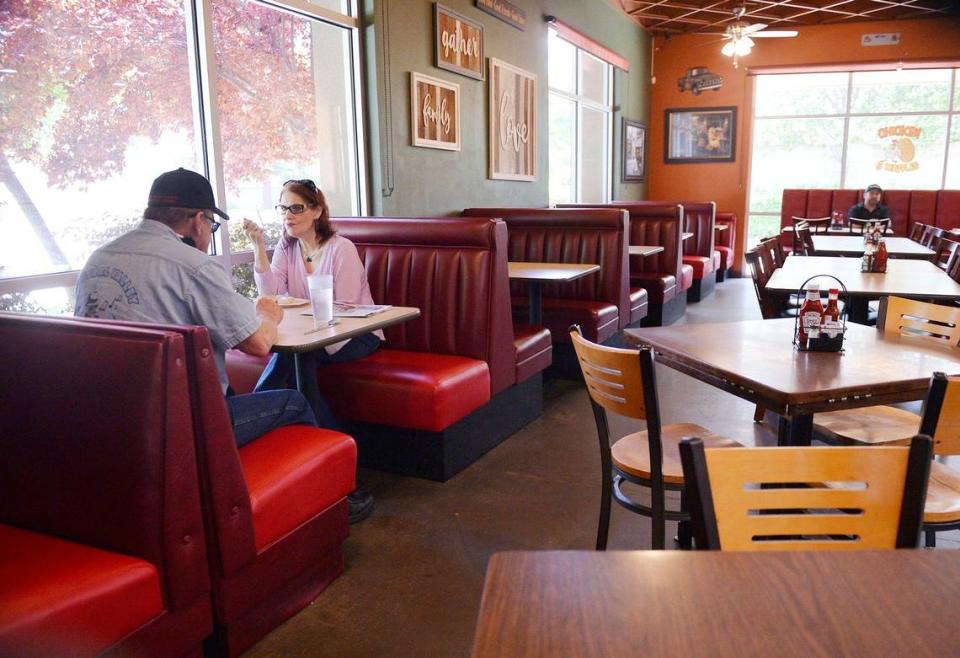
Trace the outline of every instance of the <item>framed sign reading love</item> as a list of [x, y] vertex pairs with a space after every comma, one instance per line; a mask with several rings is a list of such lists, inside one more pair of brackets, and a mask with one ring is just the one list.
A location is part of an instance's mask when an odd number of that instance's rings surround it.
[[536, 118], [536, 75], [494, 58], [490, 58], [489, 89], [489, 178], [520, 181], [535, 181], [537, 177]]
[[435, 65], [439, 68], [448, 70], [480, 80], [484, 80], [484, 65], [483, 26], [457, 13], [438, 3], [434, 3], [435, 32]]
[[461, 147], [460, 130], [460, 86], [456, 84], [411, 71], [411, 137], [413, 146], [459, 151]]

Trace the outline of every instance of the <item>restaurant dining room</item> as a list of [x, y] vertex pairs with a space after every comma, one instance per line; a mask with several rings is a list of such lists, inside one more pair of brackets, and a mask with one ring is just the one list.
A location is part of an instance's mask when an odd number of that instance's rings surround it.
[[590, 656], [960, 656], [951, 610], [960, 604], [960, 97], [960, 3], [944, 0], [0, 0], [0, 658], [400, 657], [551, 658]]

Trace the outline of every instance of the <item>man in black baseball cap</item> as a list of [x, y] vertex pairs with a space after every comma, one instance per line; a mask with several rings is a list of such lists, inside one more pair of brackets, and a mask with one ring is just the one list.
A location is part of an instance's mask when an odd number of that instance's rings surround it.
[[140, 225], [95, 251], [88, 260], [77, 282], [75, 313], [79, 316], [152, 323], [206, 326], [208, 330], [238, 445], [242, 445], [280, 426], [294, 424], [316, 425], [313, 411], [303, 395], [294, 390], [274, 390], [244, 395], [231, 395], [225, 368], [225, 351], [232, 348], [256, 356], [267, 356], [276, 339], [283, 311], [273, 298], [261, 298], [254, 304], [234, 290], [228, 271], [207, 253], [213, 235], [220, 225], [213, 215], [228, 219], [228, 215], [216, 207], [211, 185], [202, 175], [182, 168], [162, 174], [153, 183]]
[[216, 207], [212, 188], [208, 180], [200, 174], [183, 168], [161, 174], [153, 183], [148, 198], [148, 207], [157, 208], [193, 208], [212, 211], [224, 219], [229, 220], [229, 216], [224, 212]]
[[889, 208], [880, 203], [882, 192], [882, 188], [876, 184], [870, 184], [866, 188], [863, 194], [863, 202], [856, 204], [849, 209], [847, 213], [848, 218], [865, 219], [886, 219], [890, 217]]

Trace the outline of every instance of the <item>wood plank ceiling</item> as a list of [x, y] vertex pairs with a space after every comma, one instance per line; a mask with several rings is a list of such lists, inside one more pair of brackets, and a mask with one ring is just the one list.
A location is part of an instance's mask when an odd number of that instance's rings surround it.
[[[788, 29], [803, 25], [932, 17], [959, 13], [960, 3], [955, 0], [749, 0], [745, 3], [739, 0], [615, 0], [626, 14], [645, 28], [656, 33], [722, 32], [727, 25], [735, 21], [734, 9], [745, 7], [742, 20], [751, 23], [764, 23], [775, 29]], [[960, 38], [959, 34], [949, 38]]]

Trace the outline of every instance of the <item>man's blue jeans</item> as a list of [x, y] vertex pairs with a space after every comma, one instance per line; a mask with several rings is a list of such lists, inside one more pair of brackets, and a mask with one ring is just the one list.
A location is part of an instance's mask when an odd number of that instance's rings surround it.
[[[352, 338], [339, 350], [333, 354], [329, 354], [324, 350], [320, 349], [305, 355], [304, 361], [309, 371], [316, 369], [317, 365], [328, 363], [341, 363], [356, 360], [372, 354], [381, 345], [381, 341], [373, 332]], [[258, 392], [267, 392], [279, 389], [283, 390], [295, 386], [294, 375], [295, 371], [293, 354], [275, 353], [264, 370], [254, 390]], [[343, 429], [323, 398], [318, 396], [317, 403], [317, 418], [320, 427], [339, 431]]]
[[314, 414], [306, 398], [296, 390], [274, 390], [247, 394], [230, 396], [226, 398], [237, 445], [241, 447], [259, 437], [277, 428], [291, 424], [317, 425]]

